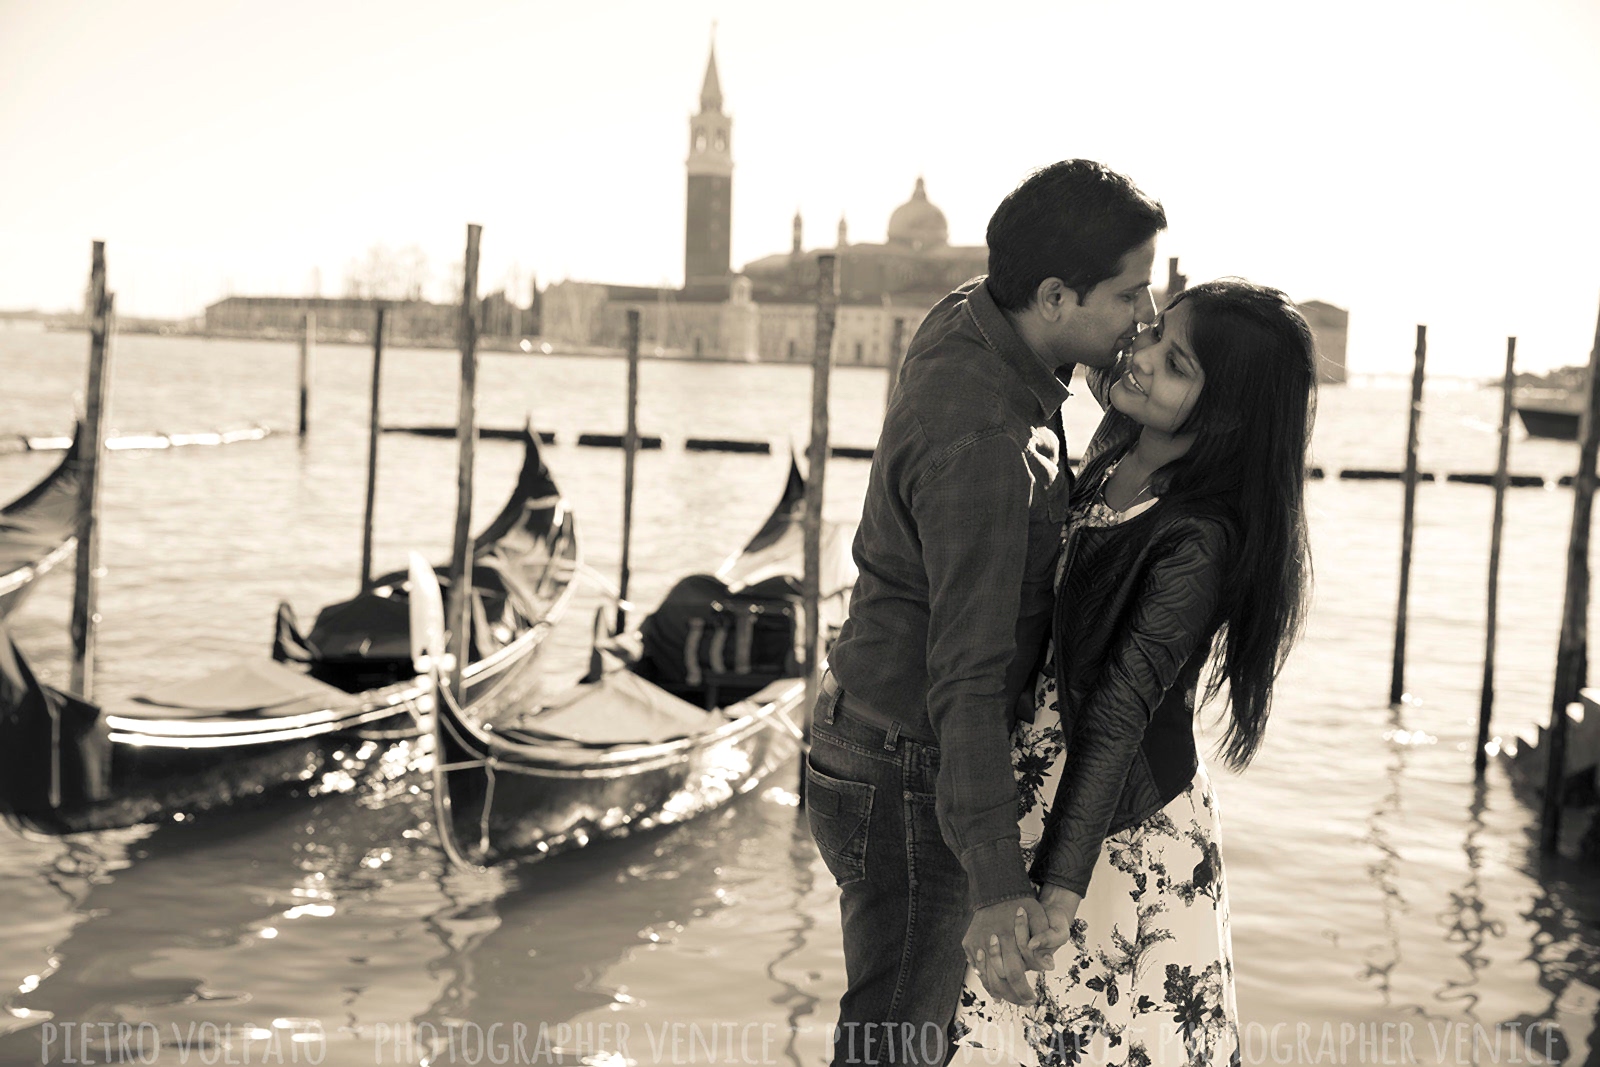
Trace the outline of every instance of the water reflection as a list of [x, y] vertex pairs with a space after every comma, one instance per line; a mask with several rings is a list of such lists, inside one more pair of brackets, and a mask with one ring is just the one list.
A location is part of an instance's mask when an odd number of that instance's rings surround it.
[[[1416, 1020], [1443, 1062], [1505, 1062], [1509, 1056], [1600, 1066], [1600, 942], [1600, 889], [1593, 866], [1567, 859], [1541, 860], [1537, 848], [1537, 820], [1521, 809], [1490, 825], [1492, 800], [1524, 808], [1530, 798], [1515, 795], [1503, 779], [1494, 784], [1469, 779], [1461, 783], [1469, 793], [1457, 846], [1460, 875], [1449, 883], [1431, 882], [1448, 853], [1429, 856], [1433, 837], [1456, 821], [1442, 817], [1438, 786], [1457, 796], [1449, 779], [1465, 768], [1443, 769], [1452, 752], [1433, 749], [1434, 738], [1409, 728], [1408, 719], [1423, 717], [1418, 705], [1392, 706], [1383, 736], [1387, 744], [1383, 791], [1367, 819], [1362, 842], [1376, 854], [1365, 870], [1377, 893], [1382, 936], [1357, 976], [1372, 987], [1385, 1011]], [[1519, 963], [1532, 965], [1542, 997], [1517, 996], [1511, 974]], [[1442, 903], [1427, 926], [1412, 922], [1417, 903], [1438, 892]], [[1504, 849], [1506, 834], [1519, 828], [1524, 839]], [[1447, 947], [1456, 968], [1443, 967], [1439, 948]]]
[[1362, 840], [1379, 854], [1366, 868], [1369, 879], [1378, 891], [1384, 942], [1379, 958], [1370, 957], [1358, 978], [1373, 982], [1385, 1008], [1393, 1008], [1392, 996], [1394, 975], [1402, 960], [1400, 918], [1410, 910], [1400, 888], [1400, 855], [1390, 839], [1389, 824], [1397, 820], [1402, 808], [1402, 791], [1408, 748], [1403, 739], [1408, 739], [1402, 716], [1403, 703], [1390, 706], [1389, 727], [1384, 736], [1388, 744], [1388, 760], [1385, 771], [1386, 788], [1367, 821], [1367, 832]]
[[[766, 967], [768, 979], [785, 990], [776, 1003], [787, 1005], [787, 1038], [783, 1054], [796, 1067], [800, 1067], [799, 1035], [808, 1028], [808, 1020], [814, 1013], [821, 999], [780, 974], [788, 960], [798, 958], [809, 947], [810, 937], [817, 924], [814, 913], [806, 904], [816, 886], [815, 865], [817, 853], [809, 832], [801, 825], [789, 841], [790, 877], [794, 889], [789, 910], [796, 922], [785, 947]], [[802, 825], [805, 817], [796, 796], [795, 810]]]
[[1539, 859], [1536, 840], [1530, 835], [1530, 873], [1536, 873], [1542, 887], [1521, 917], [1533, 924], [1535, 932], [1526, 958], [1538, 966], [1538, 984], [1549, 996], [1549, 1004], [1538, 1013], [1525, 1013], [1514, 1020], [1525, 1032], [1549, 1031], [1548, 1043], [1542, 1035], [1531, 1043], [1541, 1054], [1547, 1043], [1560, 1063], [1570, 1063], [1573, 1051], [1588, 1046], [1585, 1067], [1600, 1067], [1600, 951], [1595, 938], [1600, 928], [1600, 891], [1593, 866], [1558, 857]]
[[[807, 962], [816, 920], [815, 851], [791, 797], [770, 789], [688, 823], [582, 849], [514, 870], [504, 892], [491, 898], [453, 899], [425, 922], [442, 951], [431, 967], [445, 982], [437, 999], [411, 1021], [417, 1038], [445, 1042], [452, 1030], [459, 1035], [482, 1034], [497, 1024], [505, 1038], [521, 1023], [529, 1050], [548, 1048], [551, 1063], [575, 1063], [615, 1054], [641, 1062], [652, 1054], [646, 1038], [681, 1020], [702, 1020], [698, 1037], [711, 1039], [717, 1026], [771, 1021], [772, 1057], [800, 1065], [800, 1041], [821, 999], [809, 989], [821, 976]], [[746, 934], [731, 953], [723, 953], [731, 923]], [[440, 881], [441, 894], [458, 897], [460, 890]], [[718, 975], [720, 966], [732, 967], [733, 982]], [[632, 1033], [625, 1048], [615, 1044], [622, 1033]]]
[[[109, 834], [64, 838], [38, 873], [67, 900], [79, 920], [55, 946], [37, 975], [0, 1004], [20, 1026], [0, 1038], [0, 1062], [37, 1062], [45, 1041], [68, 1024], [153, 1023], [164, 1039], [194, 1024], [262, 1034], [261, 1022], [289, 1029], [317, 1020], [321, 991], [360, 970], [360, 964], [339, 955], [347, 931], [324, 923], [357, 899], [384, 891], [403, 875], [398, 868], [438, 862], [432, 846], [419, 847], [417, 800], [401, 785], [358, 796], [333, 796], [308, 804], [302, 800]], [[116, 1062], [118, 1045], [105, 1046], [98, 1027], [87, 1045], [101, 1062]], [[186, 1049], [228, 1048], [228, 1039], [215, 1036], [194, 1041]], [[299, 971], [302, 982], [283, 978]]]
[[1479, 975], [1491, 962], [1484, 950], [1487, 938], [1501, 939], [1506, 935], [1505, 923], [1488, 918], [1480, 887], [1480, 872], [1483, 862], [1483, 849], [1477, 840], [1485, 826], [1483, 815], [1486, 809], [1487, 787], [1485, 780], [1474, 779], [1472, 801], [1468, 809], [1468, 825], [1461, 845], [1467, 871], [1466, 879], [1460, 890], [1450, 891], [1448, 907], [1438, 916], [1445, 929], [1445, 941], [1463, 945], [1460, 957], [1467, 974], [1460, 980], [1445, 980], [1438, 994], [1439, 1001], [1460, 1005], [1458, 1009], [1467, 1019], [1478, 1022], [1477, 1008], [1480, 1000]]

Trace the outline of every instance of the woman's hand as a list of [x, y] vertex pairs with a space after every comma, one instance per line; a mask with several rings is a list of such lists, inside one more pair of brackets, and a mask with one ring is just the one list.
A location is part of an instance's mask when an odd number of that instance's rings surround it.
[[1028, 966], [1024, 946], [1029, 939], [1030, 931], [1048, 931], [1046, 914], [1038, 900], [1026, 897], [1006, 901], [978, 909], [974, 912], [963, 942], [964, 953], [990, 996], [1018, 1005], [1030, 1005], [1036, 1000], [1036, 995], [1027, 977]]
[[1049, 928], [1031, 937], [1026, 945], [1028, 954], [1038, 959], [1043, 969], [1050, 970], [1054, 967], [1054, 951], [1069, 941], [1071, 927], [1082, 899], [1080, 894], [1047, 882], [1039, 891], [1039, 902], [1043, 907]]

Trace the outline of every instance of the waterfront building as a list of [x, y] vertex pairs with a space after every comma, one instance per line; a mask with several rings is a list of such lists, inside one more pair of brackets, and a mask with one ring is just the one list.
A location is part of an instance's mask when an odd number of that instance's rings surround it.
[[986, 269], [985, 246], [950, 246], [945, 214], [930, 201], [923, 178], [917, 178], [910, 199], [891, 213], [884, 243], [851, 243], [846, 220], [840, 220], [833, 244], [806, 249], [802, 215], [793, 217], [791, 250], [752, 261], [736, 274], [731, 270], [732, 116], [726, 111], [713, 47], [703, 78], [698, 111], [690, 117], [686, 175], [684, 285], [680, 288], [629, 286], [569, 280], [552, 284], [542, 293], [544, 339], [560, 344], [617, 348], [626, 343], [626, 313], [631, 307], [641, 313], [641, 351], [650, 354], [747, 361], [810, 361], [815, 337], [815, 296], [818, 253], [834, 252], [840, 298], [835, 330], [835, 360], [841, 364], [884, 365], [888, 362], [895, 320], [902, 319], [902, 347], [934, 303], [953, 287]]
[[1319, 300], [1308, 300], [1297, 305], [1306, 317], [1316, 339], [1319, 357], [1318, 376], [1319, 384], [1342, 384], [1347, 382], [1346, 355], [1349, 314], [1347, 310]]
[[[917, 176], [910, 198], [890, 213], [883, 243], [852, 243], [846, 218], [840, 218], [832, 244], [806, 248], [804, 219], [798, 210], [792, 220], [790, 250], [755, 259], [734, 274], [730, 261], [733, 160], [732, 117], [726, 110], [713, 46], [704, 74], [697, 112], [689, 118], [685, 208], [684, 283], [681, 288], [632, 286], [568, 280], [549, 285], [542, 293], [544, 338], [559, 345], [620, 349], [626, 344], [626, 312], [637, 309], [641, 319], [641, 352], [650, 355], [745, 361], [809, 362], [813, 356], [818, 253], [834, 253], [839, 297], [834, 338], [835, 364], [884, 366], [889, 362], [896, 319], [901, 322], [902, 350], [930, 308], [952, 289], [987, 269], [987, 246], [951, 246], [946, 215], [930, 200], [924, 178]], [[1319, 300], [1301, 305], [1316, 334], [1323, 361], [1323, 382], [1343, 382], [1347, 312]], [[1184, 285], [1173, 264], [1167, 290]]]
[[[391, 343], [449, 347], [456, 345], [460, 311], [458, 303], [440, 304], [422, 300], [383, 300], [351, 297], [339, 298], [264, 296], [230, 296], [205, 307], [204, 332], [210, 335], [272, 338], [300, 336], [304, 315], [315, 314], [317, 340], [328, 342], [364, 342], [370, 339], [377, 306], [383, 305], [386, 309], [386, 336]], [[480, 299], [478, 320], [479, 336], [488, 340], [513, 341], [540, 334], [540, 295], [535, 287], [531, 307], [519, 307], [505, 291], [493, 292]]]

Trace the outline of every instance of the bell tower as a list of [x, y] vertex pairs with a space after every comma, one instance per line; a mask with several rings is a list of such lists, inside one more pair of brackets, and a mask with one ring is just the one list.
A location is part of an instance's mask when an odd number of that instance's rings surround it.
[[703, 290], [714, 287], [726, 291], [730, 276], [731, 184], [733, 166], [731, 154], [731, 117], [724, 112], [713, 43], [700, 96], [700, 111], [690, 119], [690, 141], [687, 170], [685, 253], [685, 288]]

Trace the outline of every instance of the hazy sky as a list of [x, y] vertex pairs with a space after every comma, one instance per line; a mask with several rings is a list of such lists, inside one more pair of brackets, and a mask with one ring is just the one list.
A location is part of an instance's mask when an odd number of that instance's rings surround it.
[[681, 283], [685, 154], [713, 24], [726, 107], [734, 117], [734, 265], [788, 248], [793, 211], [804, 212], [808, 248], [831, 243], [842, 213], [855, 241], [882, 241], [888, 217], [922, 174], [957, 243], [979, 244], [992, 207], [1030, 168], [1067, 156], [1093, 156], [1127, 172], [1165, 204], [1173, 226], [1161, 239], [1158, 282], [1172, 254], [1192, 280], [1233, 273], [1349, 307], [1352, 369], [1409, 370], [1416, 322], [1430, 324], [1430, 371], [1497, 375], [1507, 334], [1517, 333], [1522, 366], [1537, 368], [1586, 360], [1600, 304], [1600, 5], [1596, 0], [1081, 2], [956, 4], [837, 0], [785, 3], [463, 0], [447, 3], [0, 0], [0, 307], [73, 307], [82, 296], [92, 238], [104, 238], [121, 313], [189, 315], [228, 292], [269, 294], [340, 293], [347, 267], [375, 244], [422, 247], [440, 285], [462, 254], [466, 222], [483, 224], [482, 291], [518, 277]]

